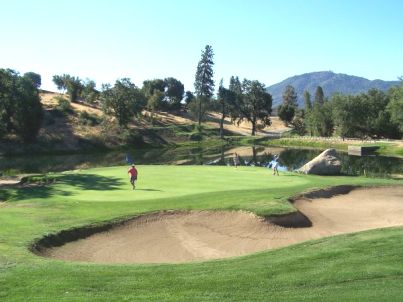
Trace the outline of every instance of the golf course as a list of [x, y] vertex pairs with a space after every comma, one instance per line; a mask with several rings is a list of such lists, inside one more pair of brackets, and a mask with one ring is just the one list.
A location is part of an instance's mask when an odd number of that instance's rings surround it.
[[0, 301], [51, 301], [272, 301], [400, 301], [403, 284], [403, 217], [403, 180], [344, 176], [320, 176], [283, 172], [275, 177], [270, 169], [260, 167], [139, 165], [136, 189], [132, 190], [125, 166], [69, 171], [29, 177], [25, 184], [0, 187]]

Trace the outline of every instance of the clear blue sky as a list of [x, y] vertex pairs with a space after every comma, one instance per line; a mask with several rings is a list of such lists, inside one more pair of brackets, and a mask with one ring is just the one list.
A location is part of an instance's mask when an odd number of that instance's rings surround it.
[[269, 86], [291, 76], [308, 72], [326, 70], [360, 76], [372, 79], [394, 80], [403, 75], [403, 0], [299, 0], [290, 1], [250, 0], [59, 0], [0, 0], [0, 42], [0, 68], [11, 68], [21, 72], [33, 71], [42, 75], [42, 88], [56, 90], [51, 80], [53, 75], [66, 73], [95, 80], [98, 86], [104, 83], [114, 83], [117, 78], [129, 77], [140, 87], [145, 79], [174, 77], [183, 82], [186, 90], [193, 90], [194, 76], [201, 53], [207, 43], [213, 46], [214, 53], [216, 87], [222, 77], [226, 86], [231, 75], [260, 81]]

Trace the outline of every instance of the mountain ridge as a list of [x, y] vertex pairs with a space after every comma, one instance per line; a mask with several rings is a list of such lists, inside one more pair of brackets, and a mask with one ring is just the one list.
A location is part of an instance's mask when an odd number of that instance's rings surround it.
[[335, 93], [348, 94], [353, 94], [353, 95], [366, 92], [372, 88], [384, 91], [388, 90], [392, 86], [397, 85], [400, 81], [385, 81], [378, 79], [372, 80], [372, 81], [365, 78], [341, 73], [335, 73], [331, 71], [317, 71], [293, 76], [273, 85], [266, 87], [267, 91], [273, 96], [273, 107], [276, 107], [282, 103], [282, 94], [286, 86], [290, 85], [295, 88], [298, 98], [298, 103], [299, 107], [304, 107], [304, 101], [303, 96], [304, 90], [308, 90], [311, 95], [311, 101], [313, 101], [317, 86], [321, 86], [324, 92], [325, 97], [329, 97]]

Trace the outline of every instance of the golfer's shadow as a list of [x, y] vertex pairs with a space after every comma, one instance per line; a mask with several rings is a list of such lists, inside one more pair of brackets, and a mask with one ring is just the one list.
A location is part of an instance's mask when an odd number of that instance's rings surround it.
[[137, 191], [150, 191], [154, 192], [158, 191], [162, 192], [162, 190], [154, 189], [134, 189]]

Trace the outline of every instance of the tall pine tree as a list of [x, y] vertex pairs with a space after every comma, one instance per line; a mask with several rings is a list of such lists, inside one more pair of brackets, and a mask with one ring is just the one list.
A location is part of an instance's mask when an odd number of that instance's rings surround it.
[[312, 108], [311, 97], [310, 93], [306, 90], [304, 92], [304, 107], [306, 112], [310, 111]]
[[198, 64], [196, 73], [194, 86], [198, 104], [197, 109], [198, 123], [200, 127], [200, 125], [207, 105], [214, 93], [214, 86], [213, 74], [214, 76], [213, 67], [214, 64], [213, 59], [214, 54], [211, 45], [206, 45], [204, 50], [202, 53], [201, 58]]
[[313, 105], [317, 105], [321, 106], [323, 105], [325, 100], [324, 99], [324, 94], [323, 90], [321, 86], [318, 86], [315, 93], [315, 104]]
[[279, 118], [288, 126], [292, 121], [296, 113], [298, 104], [297, 103], [297, 94], [294, 87], [290, 85], [287, 85], [284, 91], [282, 96], [283, 100], [283, 104], [279, 106], [278, 111]]

